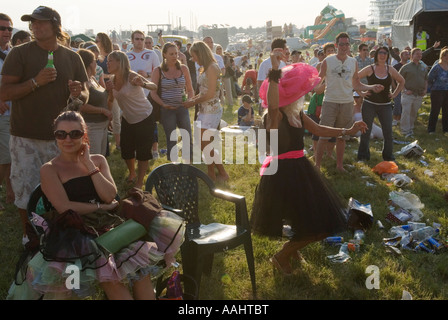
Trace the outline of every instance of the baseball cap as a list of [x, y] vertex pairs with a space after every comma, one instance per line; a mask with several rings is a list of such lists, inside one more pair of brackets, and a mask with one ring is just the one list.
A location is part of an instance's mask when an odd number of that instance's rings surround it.
[[242, 98], [242, 102], [251, 103], [253, 103], [253, 101], [249, 95], [244, 95]]
[[33, 19], [38, 20], [53, 21], [60, 25], [61, 25], [61, 18], [58, 12], [51, 8], [44, 6], [40, 6], [34, 10], [32, 14], [24, 15], [21, 18], [22, 21], [32, 21]]

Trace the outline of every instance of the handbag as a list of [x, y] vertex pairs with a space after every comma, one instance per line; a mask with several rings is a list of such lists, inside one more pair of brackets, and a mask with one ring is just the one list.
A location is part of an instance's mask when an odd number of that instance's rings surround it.
[[[151, 93], [149, 93], [147, 97], [153, 107], [152, 116], [155, 122], [156, 121], [160, 121], [160, 111], [162, 107], [162, 106], [155, 101], [151, 96]], [[158, 86], [157, 91], [158, 96], [160, 97], [161, 95], [161, 87], [162, 71], [160, 67], [158, 67], [159, 71], [160, 74], [159, 79], [157, 86]]]

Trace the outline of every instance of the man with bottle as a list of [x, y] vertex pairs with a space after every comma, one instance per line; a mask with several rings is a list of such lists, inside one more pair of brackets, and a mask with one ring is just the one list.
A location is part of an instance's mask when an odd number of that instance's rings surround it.
[[[11, 181], [15, 196], [15, 204], [18, 208], [21, 216], [23, 229], [23, 245], [27, 242], [26, 234], [27, 216], [26, 209], [29, 198], [33, 190], [40, 182], [40, 167], [45, 163], [57, 155], [57, 148], [54, 142], [53, 129], [53, 121], [70, 101], [79, 99], [85, 103], [88, 99], [88, 91], [85, 85], [87, 75], [80, 56], [71, 50], [58, 44], [66, 40], [65, 36], [62, 30], [60, 15], [54, 10], [48, 7], [40, 6], [31, 14], [22, 16], [21, 21], [29, 21], [34, 40], [26, 44], [13, 48], [8, 55], [3, 65], [0, 92], [0, 100], [12, 101], [10, 150], [11, 154]], [[54, 64], [47, 67], [49, 54], [54, 58]]]

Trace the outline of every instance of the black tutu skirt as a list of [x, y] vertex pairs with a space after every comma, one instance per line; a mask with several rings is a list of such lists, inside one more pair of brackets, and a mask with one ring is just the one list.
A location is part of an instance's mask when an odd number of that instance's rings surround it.
[[278, 169], [275, 175], [263, 175], [256, 189], [250, 222], [254, 233], [272, 237], [282, 236], [283, 224], [291, 225], [292, 236], [289, 240], [298, 241], [317, 241], [347, 230], [347, 206], [342, 205], [342, 199], [332, 188], [329, 183], [315, 168], [307, 158], [303, 157], [298, 159], [288, 159], [278, 160]]

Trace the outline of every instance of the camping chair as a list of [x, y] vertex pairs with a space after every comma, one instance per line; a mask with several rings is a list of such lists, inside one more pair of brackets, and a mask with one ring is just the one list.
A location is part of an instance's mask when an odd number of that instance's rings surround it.
[[[253, 297], [256, 298], [256, 289], [254, 259], [251, 235], [245, 197], [217, 189], [211, 179], [201, 170], [191, 165], [167, 163], [158, 167], [151, 172], [146, 181], [146, 191], [151, 192], [155, 189], [159, 202], [167, 206], [183, 210], [183, 217], [187, 223], [185, 239], [181, 249], [183, 272], [195, 280], [199, 289], [202, 273], [210, 274], [215, 253], [238, 247], [244, 245], [245, 252], [252, 284]], [[218, 223], [202, 224], [199, 217], [199, 180], [204, 181], [212, 196], [235, 204], [235, 225], [227, 225]]]

